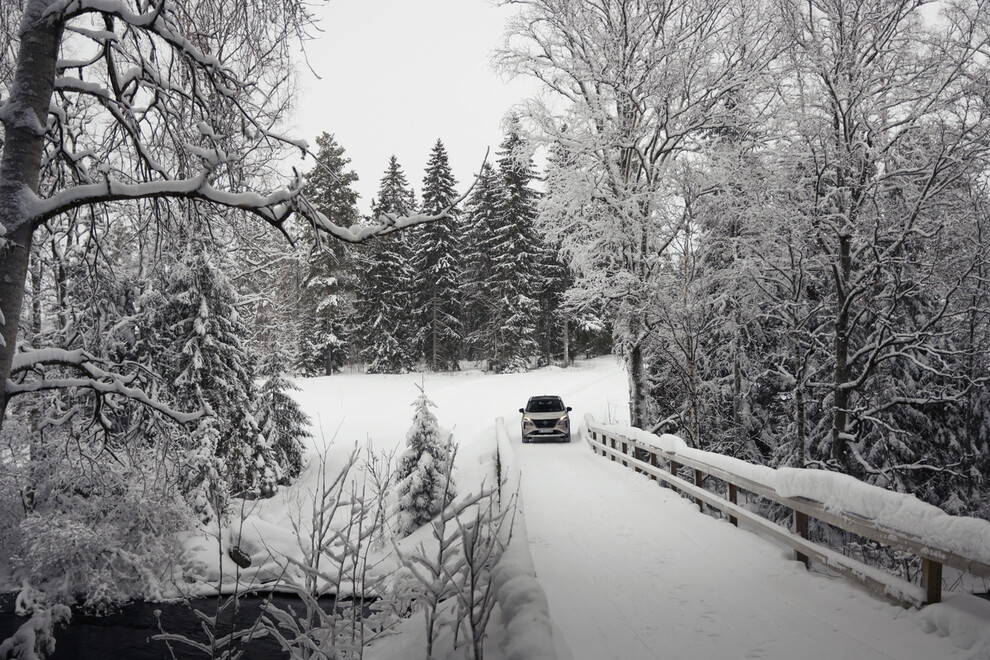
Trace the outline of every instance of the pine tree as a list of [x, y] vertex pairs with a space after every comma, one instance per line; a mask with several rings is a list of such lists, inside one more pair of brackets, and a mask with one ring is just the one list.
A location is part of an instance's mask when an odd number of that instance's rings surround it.
[[398, 535], [406, 536], [431, 520], [447, 505], [452, 501], [456, 493], [453, 480], [450, 474], [450, 433], [440, 430], [436, 416], [429, 409], [435, 405], [420, 387], [420, 393], [413, 405], [415, 409], [413, 423], [406, 435], [406, 449], [400, 460], [397, 473], [398, 485]]
[[527, 368], [531, 357], [538, 353], [537, 322], [539, 311], [537, 299], [539, 288], [536, 268], [542, 248], [541, 241], [534, 228], [534, 222], [537, 215], [537, 192], [529, 185], [536, 177], [531, 157], [526, 152], [526, 144], [521, 135], [518, 120], [511, 119], [505, 139], [500, 146], [498, 168], [501, 185], [496, 210], [496, 222], [493, 228], [493, 279], [496, 289], [495, 309], [491, 320], [494, 339], [491, 358], [495, 370], [519, 370]]
[[[347, 320], [352, 313], [356, 282], [351, 260], [339, 241], [334, 241], [327, 245], [316, 241], [314, 235], [302, 288], [300, 307], [300, 334], [299, 367], [306, 375], [331, 374], [344, 363], [347, 355], [350, 330]], [[358, 195], [351, 186], [359, 179], [356, 173], [347, 169], [350, 161], [332, 135], [324, 132], [317, 140], [318, 149], [317, 164], [307, 175], [306, 195], [319, 211], [339, 225], [350, 226], [359, 220], [356, 204]]]
[[[410, 238], [413, 248], [413, 269], [415, 273], [415, 319], [418, 333], [416, 343], [419, 354], [433, 371], [456, 369], [463, 336], [461, 296], [459, 290], [462, 277], [460, 228], [458, 218], [455, 213], [452, 218], [426, 224], [411, 231]], [[438, 214], [451, 206], [456, 198], [455, 182], [443, 143], [438, 139], [431, 153], [423, 183], [423, 198], [422, 213], [427, 214]]]
[[494, 343], [494, 331], [491, 320], [494, 313], [495, 290], [493, 272], [494, 236], [493, 228], [496, 224], [500, 187], [499, 177], [489, 164], [485, 164], [468, 199], [463, 250], [464, 269], [462, 291], [464, 318], [465, 355], [470, 361], [487, 358]]
[[262, 360], [258, 375], [264, 380], [260, 388], [258, 417], [260, 430], [271, 445], [275, 458], [283, 473], [280, 483], [285, 484], [299, 475], [303, 467], [303, 447], [302, 440], [310, 436], [305, 427], [311, 422], [299, 405], [287, 392], [300, 390], [297, 386], [284, 376], [286, 362], [278, 346], [271, 346], [271, 352]]
[[[363, 344], [361, 354], [370, 373], [397, 373], [410, 370], [414, 361], [413, 355], [414, 331], [412, 324], [412, 306], [411, 299], [413, 275], [410, 250], [403, 231], [375, 239], [361, 251], [358, 261], [361, 272], [361, 292], [356, 302], [356, 316]], [[393, 155], [380, 184], [378, 199], [373, 205], [374, 216], [379, 217], [410, 215], [414, 211], [415, 198], [396, 159]]]
[[214, 414], [203, 419], [192, 435], [190, 451], [196, 463], [192, 471], [201, 487], [214, 499], [223, 489], [223, 484], [213, 482], [217, 475], [222, 476], [232, 493], [271, 496], [282, 473], [270, 443], [261, 432], [253, 413], [257, 404], [254, 382], [254, 364], [244, 345], [247, 330], [237, 310], [238, 295], [210, 250], [201, 240], [189, 240], [180, 259], [169, 272], [163, 291], [168, 305], [162, 314], [163, 330], [170, 339], [170, 352], [174, 357], [174, 394], [181, 407], [193, 409], [204, 401]]

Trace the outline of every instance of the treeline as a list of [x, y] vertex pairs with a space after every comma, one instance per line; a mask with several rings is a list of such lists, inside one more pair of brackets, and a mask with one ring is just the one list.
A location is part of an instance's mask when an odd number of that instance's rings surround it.
[[[370, 373], [398, 373], [418, 369], [454, 371], [465, 361], [492, 371], [524, 370], [534, 365], [567, 360], [570, 354], [609, 351], [609, 338], [598, 327], [581, 322], [587, 317], [565, 303], [564, 295], [571, 283], [570, 275], [558, 257], [558, 249], [536, 228], [539, 194], [533, 185], [538, 176], [517, 122], [511, 122], [494, 166], [485, 164], [462, 208], [445, 147], [439, 139], [433, 148], [422, 181], [420, 202], [395, 156], [391, 157], [372, 205], [372, 217], [436, 215], [450, 209], [449, 218], [408, 229], [357, 247], [313, 244], [300, 282], [297, 365], [305, 375], [330, 374], [346, 365], [362, 365]], [[358, 176], [347, 168], [349, 161], [333, 136], [325, 133], [317, 140], [319, 164], [308, 173], [307, 198], [323, 213], [336, 221], [360, 222], [353, 185]]]

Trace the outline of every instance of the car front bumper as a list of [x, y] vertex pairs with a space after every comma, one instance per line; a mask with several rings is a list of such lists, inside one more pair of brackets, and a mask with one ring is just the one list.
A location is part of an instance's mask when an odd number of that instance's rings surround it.
[[529, 440], [551, 439], [556, 440], [564, 439], [569, 436], [569, 430], [562, 430], [556, 427], [549, 429], [531, 429], [522, 433], [524, 439]]

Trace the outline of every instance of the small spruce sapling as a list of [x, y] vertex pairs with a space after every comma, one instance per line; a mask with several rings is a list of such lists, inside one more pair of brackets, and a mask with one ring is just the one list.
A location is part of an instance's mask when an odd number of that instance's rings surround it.
[[436, 416], [430, 411], [430, 407], [437, 407], [427, 396], [421, 386], [417, 386], [421, 391], [414, 404], [415, 412], [412, 426], [407, 433], [406, 450], [401, 457], [397, 473], [398, 485], [398, 536], [403, 537], [432, 520], [455, 496], [454, 483], [450, 473], [450, 433], [439, 428]]
[[288, 393], [300, 388], [284, 376], [286, 358], [276, 348], [261, 361], [260, 374], [264, 380], [260, 388], [258, 417], [261, 432], [271, 445], [277, 462], [283, 475], [278, 483], [287, 484], [302, 472], [304, 460], [303, 439], [310, 437], [307, 427], [311, 421], [299, 405]]

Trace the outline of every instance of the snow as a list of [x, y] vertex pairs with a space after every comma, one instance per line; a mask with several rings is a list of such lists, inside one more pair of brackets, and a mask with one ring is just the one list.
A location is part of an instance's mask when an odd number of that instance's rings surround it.
[[555, 660], [558, 656], [553, 645], [553, 626], [546, 596], [537, 579], [529, 546], [529, 538], [525, 522], [525, 510], [519, 494], [521, 476], [515, 452], [509, 441], [503, 417], [496, 419], [497, 444], [501, 462], [504, 486], [502, 492], [503, 501], [507, 501], [511, 495], [516, 497], [517, 508], [511, 531], [511, 539], [494, 572], [497, 599], [505, 632], [503, 648], [505, 660]]
[[804, 497], [821, 503], [828, 511], [854, 513], [872, 520], [882, 527], [908, 532], [925, 544], [940, 547], [990, 565], [990, 522], [972, 517], [952, 516], [910, 494], [897, 493], [863, 483], [847, 475], [817, 470], [782, 468], [776, 471], [777, 492], [784, 497]]
[[[521, 444], [517, 411], [532, 394], [560, 394], [576, 422], [589, 412], [595, 419], [622, 420], [628, 408], [627, 377], [615, 358], [601, 358], [565, 368], [551, 367], [528, 373], [492, 375], [480, 373], [381, 375], [344, 374], [298, 381], [297, 399], [314, 422], [308, 464], [298, 482], [272, 499], [246, 502], [244, 520], [221, 534], [225, 590], [234, 587], [234, 566], [225, 551], [235, 543], [252, 557], [252, 566], [241, 573], [241, 580], [261, 582], [281, 571], [285, 556], [300, 552], [290, 520], [306, 510], [316, 485], [318, 453], [324, 449], [330, 473], [343, 464], [356, 444], [372, 440], [376, 449], [401, 449], [412, 418], [410, 405], [423, 383], [441, 426], [451, 429], [459, 446], [454, 475], [463, 489], [490, 478], [498, 416], [505, 417], [506, 434], [501, 443], [508, 493], [518, 473], [524, 514], [514, 522], [514, 540], [497, 571], [498, 599], [486, 644], [487, 658], [551, 658], [587, 660], [671, 658], [776, 658], [939, 659], [990, 658], [990, 605], [968, 595], [947, 594], [945, 602], [916, 611], [903, 609], [874, 596], [850, 580], [807, 570], [785, 546], [697, 512], [696, 505], [625, 467], [593, 454], [575, 431], [572, 444]], [[383, 660], [415, 656], [424, 644], [421, 617], [417, 615], [374, 644], [365, 657]], [[217, 539], [196, 535], [186, 539], [187, 570], [215, 580], [221, 575]], [[632, 432], [633, 437], [691, 453], [671, 435], [653, 440]], [[428, 539], [428, 530], [420, 530], [401, 542], [405, 549]], [[462, 650], [437, 657], [464, 657]]]
[[944, 549], [985, 564], [990, 564], [990, 522], [972, 517], [953, 516], [909, 494], [894, 492], [862, 482], [848, 475], [820, 470], [793, 468], [774, 469], [726, 456], [687, 447], [683, 440], [673, 435], [657, 436], [635, 428], [621, 425], [602, 425], [595, 422], [593, 416], [586, 416], [586, 424], [590, 422], [641, 443], [733, 473], [776, 491], [781, 497], [802, 497], [820, 503], [828, 511], [838, 514], [854, 514], [873, 521], [880, 527], [906, 534], [923, 544]]

